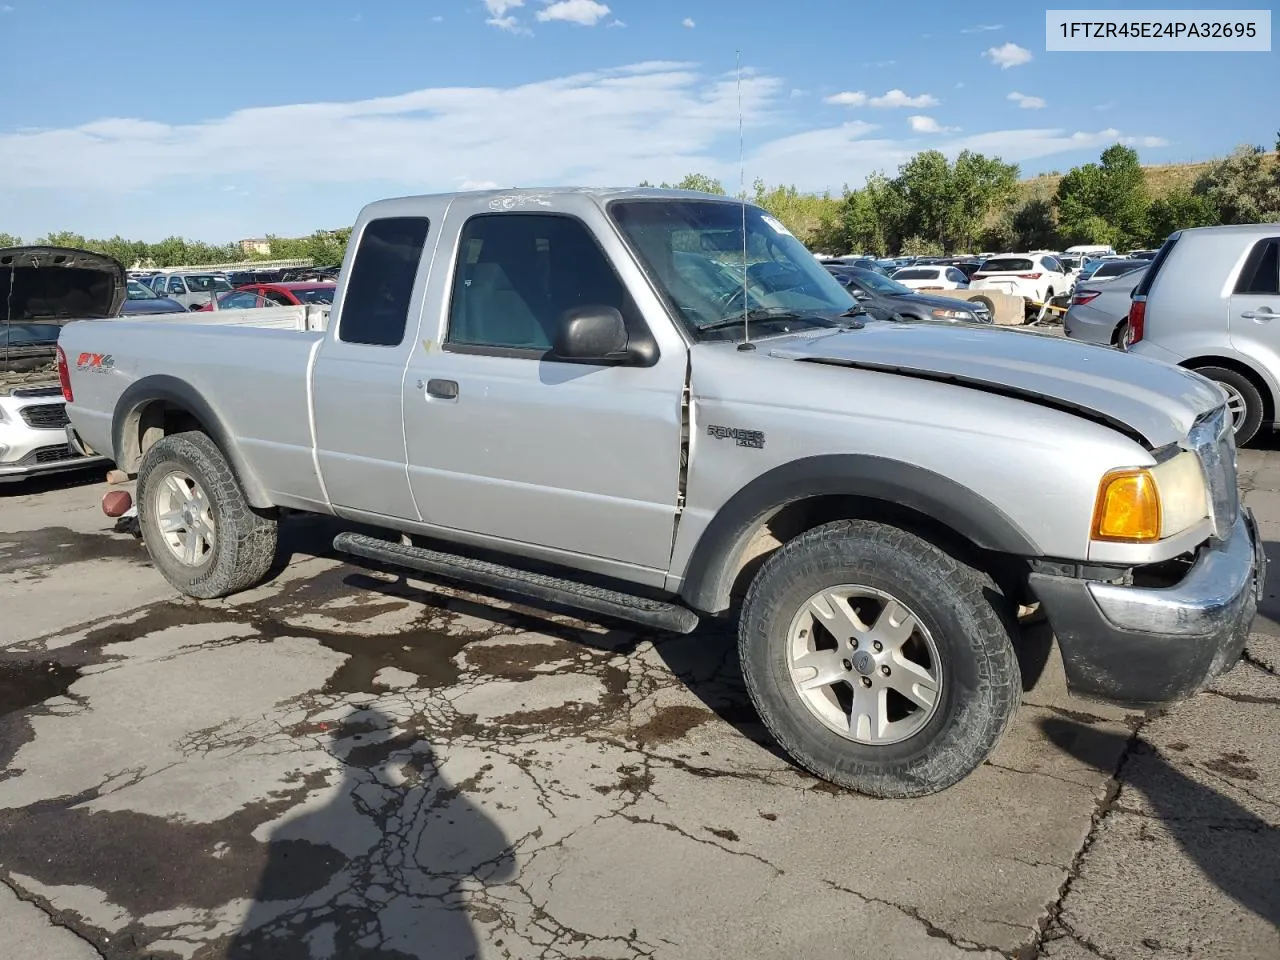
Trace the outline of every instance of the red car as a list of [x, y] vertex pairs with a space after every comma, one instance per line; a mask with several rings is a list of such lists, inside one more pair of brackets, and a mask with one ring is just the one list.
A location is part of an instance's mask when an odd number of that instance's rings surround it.
[[[332, 304], [336, 283], [316, 282], [283, 282], [279, 283], [245, 285], [218, 297], [218, 309], [238, 309], [309, 304]], [[199, 312], [213, 309], [211, 303], [199, 307]]]

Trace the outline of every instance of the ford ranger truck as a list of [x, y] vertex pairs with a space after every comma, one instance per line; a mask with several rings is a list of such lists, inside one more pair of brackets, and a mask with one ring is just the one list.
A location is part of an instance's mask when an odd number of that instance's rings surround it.
[[853, 298], [776, 218], [732, 199], [678, 191], [561, 189], [496, 191], [382, 200], [365, 207], [356, 223], [323, 331], [163, 320], [70, 323], [60, 338], [71, 437], [136, 476], [140, 529], [156, 568], [188, 597], [218, 598], [258, 584], [273, 563], [281, 510], [329, 514], [385, 530], [385, 537], [342, 532], [334, 546], [347, 555], [670, 631], [692, 632], [703, 618], [736, 616], [745, 682], [763, 723], [795, 762], [819, 777], [873, 796], [906, 797], [941, 791], [975, 769], [995, 748], [1020, 703], [1018, 607], [1039, 602], [1054, 629], [1074, 694], [1141, 706], [1189, 697], [1237, 661], [1254, 615], [1265, 567], [1255, 523], [1237, 494], [1236, 453], [1224, 392], [1195, 373], [1118, 351], [1012, 330], [866, 320]]

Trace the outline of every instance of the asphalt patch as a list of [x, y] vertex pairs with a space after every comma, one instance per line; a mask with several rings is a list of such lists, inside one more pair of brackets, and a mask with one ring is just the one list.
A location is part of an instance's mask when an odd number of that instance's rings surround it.
[[39, 575], [51, 567], [89, 560], [126, 560], [142, 566], [149, 566], [150, 562], [144, 547], [135, 538], [107, 533], [84, 533], [61, 527], [51, 527], [38, 530], [0, 534], [0, 576], [22, 572]]

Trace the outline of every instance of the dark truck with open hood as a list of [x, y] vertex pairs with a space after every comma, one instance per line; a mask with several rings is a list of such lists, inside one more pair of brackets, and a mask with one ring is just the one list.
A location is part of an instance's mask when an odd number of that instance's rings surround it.
[[126, 296], [126, 273], [124, 267], [109, 256], [82, 250], [45, 246], [27, 246], [0, 249], [0, 482], [82, 467], [94, 462], [69, 447], [64, 428], [68, 422], [55, 364], [55, 351], [61, 328], [68, 320], [113, 317], [119, 313]]
[[1236, 455], [1223, 391], [1195, 373], [1107, 349], [998, 328], [874, 321], [781, 223], [753, 205], [678, 190], [508, 190], [398, 199], [368, 205], [358, 218], [326, 323], [287, 329], [164, 320], [72, 323], [63, 331], [60, 354], [73, 443], [105, 454], [136, 479], [140, 528], [156, 567], [179, 590], [198, 599], [225, 596], [262, 581], [272, 564], [282, 509], [331, 514], [389, 531], [385, 537], [343, 532], [334, 547], [351, 556], [664, 630], [689, 633], [706, 617], [737, 615], [742, 670], [760, 717], [787, 754], [818, 776], [872, 795], [905, 797], [942, 790], [974, 769], [993, 751], [1021, 700], [1018, 610], [1040, 603], [1057, 636], [1074, 693], [1141, 706], [1190, 696], [1237, 661], [1253, 617], [1265, 565], [1254, 523], [1236, 493]]

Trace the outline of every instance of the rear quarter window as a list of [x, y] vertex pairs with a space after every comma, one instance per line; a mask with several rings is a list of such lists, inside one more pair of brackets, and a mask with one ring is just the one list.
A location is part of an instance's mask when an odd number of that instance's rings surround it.
[[1168, 237], [1146, 271], [1144, 276], [1132, 293], [1134, 297], [1147, 296], [1156, 278], [1181, 236], [1181, 232], [1175, 232]]
[[997, 258], [986, 261], [982, 266], [981, 271], [985, 273], [998, 272], [1021, 272], [1033, 270], [1034, 264], [1030, 259], [1022, 258]]
[[339, 339], [347, 343], [381, 346], [397, 346], [404, 340], [413, 287], [429, 228], [428, 219], [419, 217], [401, 217], [371, 220], [362, 233], [341, 307]]

